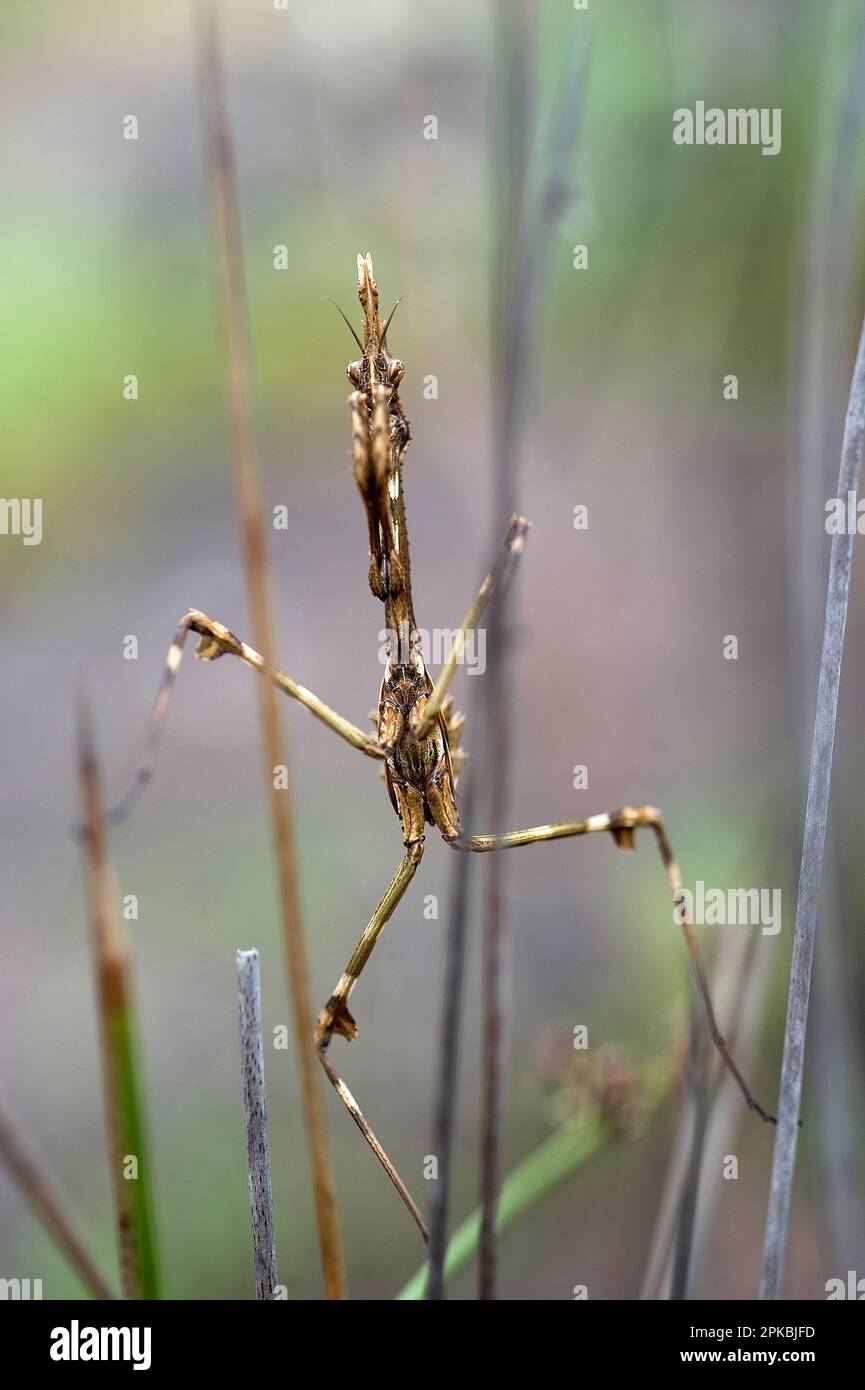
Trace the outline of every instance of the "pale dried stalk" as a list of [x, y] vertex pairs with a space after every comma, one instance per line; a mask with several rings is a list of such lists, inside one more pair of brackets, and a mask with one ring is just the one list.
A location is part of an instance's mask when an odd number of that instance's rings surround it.
[[268, 1136], [261, 1006], [261, 987], [259, 953], [253, 950], [237, 950], [238, 1010], [244, 1118], [247, 1154], [248, 1182], [257, 1300], [273, 1301], [278, 1283], [277, 1262]]
[[[846, 531], [832, 536], [823, 642], [811, 758], [801, 862], [776, 1134], [760, 1287], [761, 1300], [781, 1299], [788, 1223], [797, 1148], [809, 998], [817, 918], [817, 905], [823, 862], [838, 698], [848, 603], [854, 534]], [[837, 496], [846, 503], [848, 495], [858, 490], [865, 426], [865, 325], [863, 321], [853, 374], [843, 439]]]

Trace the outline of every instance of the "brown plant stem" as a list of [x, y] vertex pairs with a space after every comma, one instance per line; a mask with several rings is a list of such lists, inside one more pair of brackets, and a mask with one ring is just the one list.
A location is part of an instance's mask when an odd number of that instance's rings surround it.
[[[263, 510], [254, 426], [248, 319], [233, 149], [226, 111], [222, 67], [215, 14], [209, 3], [198, 6], [198, 54], [204, 118], [211, 217], [216, 252], [219, 307], [221, 311], [225, 374], [235, 482], [250, 620], [254, 643], [268, 666], [276, 665]], [[256, 684], [264, 766], [267, 784], [305, 1124], [310, 1157], [322, 1268], [327, 1298], [340, 1299], [346, 1296], [345, 1273], [325, 1119], [313, 1039], [314, 1019], [301, 917], [291, 798], [289, 790], [274, 788], [274, 767], [288, 765], [275, 689], [263, 680]]]
[[57, 1246], [65, 1255], [83, 1283], [98, 1300], [114, 1300], [117, 1296], [103, 1277], [89, 1251], [84, 1237], [55, 1176], [35, 1148], [21, 1125], [4, 1106], [0, 1105], [0, 1156], [30, 1203], [40, 1221]]

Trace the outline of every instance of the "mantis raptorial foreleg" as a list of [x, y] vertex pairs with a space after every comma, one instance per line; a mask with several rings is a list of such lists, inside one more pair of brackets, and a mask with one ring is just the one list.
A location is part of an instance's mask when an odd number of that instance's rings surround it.
[[[228, 628], [197, 610], [191, 610], [182, 618], [169, 649], [145, 740], [144, 756], [126, 789], [106, 812], [106, 820], [118, 822], [128, 815], [155, 770], [157, 752], [188, 634], [193, 631], [199, 638], [196, 655], [201, 660], [214, 660], [227, 653], [244, 661], [311, 712], [320, 721], [354, 747], [377, 760], [386, 757], [386, 748], [277, 668], [267, 665], [261, 655], [234, 635]], [[362, 936], [343, 975], [319, 1018], [315, 1039], [318, 1056], [331, 1083], [399, 1193], [426, 1240], [427, 1232], [423, 1218], [396, 1170], [363, 1115], [352, 1094], [336, 1072], [325, 1053], [333, 1031], [353, 1039], [357, 1030], [346, 1007], [347, 999], [380, 934], [391, 917], [415, 873], [423, 853], [422, 816], [419, 825], [415, 817], [414, 829], [420, 837], [406, 844], [405, 857]]]
[[499, 553], [490, 571], [485, 578], [454, 639], [449, 653], [421, 715], [412, 722], [414, 737], [422, 737], [429, 732], [442, 707], [457, 667], [464, 657], [467, 635], [476, 628], [495, 590], [506, 590], [514, 566], [524, 550], [526, 534], [530, 524], [526, 518], [514, 514], [510, 521]]
[[144, 787], [152, 777], [169, 704], [189, 631], [200, 636], [195, 655], [201, 660], [214, 660], [225, 654], [234, 655], [268, 678], [279, 689], [298, 702], [335, 733], [369, 757], [383, 759], [386, 753], [376, 740], [332, 709], [310, 691], [277, 668], [268, 665], [260, 654], [236, 637], [228, 628], [192, 608], [181, 620], [167, 654], [162, 676], [145, 739], [143, 756], [127, 787], [106, 811], [106, 819], [113, 823], [123, 820], [133, 808]]

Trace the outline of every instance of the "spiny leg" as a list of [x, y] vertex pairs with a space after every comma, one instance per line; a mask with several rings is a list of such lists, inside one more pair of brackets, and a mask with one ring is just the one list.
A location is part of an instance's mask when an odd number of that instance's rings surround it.
[[423, 839], [406, 844], [405, 855], [382, 899], [360, 939], [350, 960], [333, 993], [320, 1014], [315, 1036], [315, 1043], [320, 1061], [330, 1081], [414, 1219], [425, 1241], [428, 1237], [427, 1227], [419, 1210], [387, 1154], [367, 1122], [358, 1104], [326, 1055], [331, 1036], [335, 1033], [351, 1041], [357, 1036], [357, 1027], [347, 1007], [348, 998], [382, 931], [390, 919], [414, 876], [423, 853]]
[[432, 692], [417, 718], [412, 721], [412, 732], [416, 738], [426, 737], [442, 707], [457, 666], [463, 658], [468, 633], [476, 628], [495, 590], [506, 588], [514, 565], [524, 549], [526, 534], [530, 524], [525, 518], [515, 514], [511, 519], [501, 548], [492, 568], [484, 580], [453, 641], [449, 655], [440, 672]]
[[113, 823], [123, 820], [132, 809], [146, 784], [153, 776], [159, 744], [188, 633], [193, 632], [200, 636], [195, 655], [201, 660], [214, 660], [225, 654], [236, 656], [265, 676], [279, 689], [297, 701], [334, 732], [368, 756], [382, 760], [385, 753], [376, 740], [334, 711], [310, 691], [274, 667], [268, 666], [258, 652], [241, 641], [222, 624], [193, 609], [181, 619], [166, 657], [165, 665], [146, 734], [142, 759], [126, 788], [106, 812], [106, 819]]
[[635, 831], [643, 826], [653, 831], [685, 940], [713, 1042], [725, 1066], [738, 1085], [749, 1108], [755, 1110], [764, 1121], [776, 1123], [776, 1119], [759, 1104], [745, 1081], [728, 1048], [717, 1022], [696, 935], [687, 915], [681, 873], [673, 853], [660, 812], [653, 806], [627, 807], [615, 812], [599, 814], [577, 822], [548, 825], [497, 835], [445, 836], [445, 841], [455, 849], [472, 852], [486, 852], [604, 831], [611, 833], [618, 847], [628, 852], [634, 848]]

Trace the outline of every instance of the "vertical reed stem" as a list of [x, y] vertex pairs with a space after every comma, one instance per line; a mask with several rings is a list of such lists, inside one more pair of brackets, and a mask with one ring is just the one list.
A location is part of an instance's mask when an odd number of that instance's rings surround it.
[[79, 775], [83, 810], [82, 830], [97, 979], [97, 991], [102, 1042], [109, 1166], [113, 1188], [122, 1289], [128, 1299], [157, 1299], [159, 1295], [158, 1263], [154, 1228], [150, 1165], [139, 1088], [139, 1071], [132, 983], [132, 964], [129, 938], [116, 908], [117, 899], [109, 862], [98, 766], [89, 715], [82, 697], [78, 712]]
[[247, 1152], [248, 1182], [257, 1300], [273, 1301], [278, 1279], [267, 1120], [261, 1004], [261, 987], [259, 953], [253, 950], [237, 950], [238, 1007], [243, 1103]]
[[[816, 929], [817, 905], [823, 862], [835, 731], [848, 602], [854, 533], [848, 529], [832, 536], [824, 630], [805, 819], [776, 1132], [760, 1288], [760, 1299], [775, 1300], [782, 1297], [783, 1270], [798, 1137], [808, 1008]], [[849, 495], [858, 491], [865, 426], [865, 326], [863, 322], [852, 379], [842, 447], [837, 494], [846, 508]]]
[[[235, 483], [253, 641], [267, 664], [276, 665], [263, 510], [254, 426], [250, 343], [233, 149], [226, 110], [216, 17], [209, 3], [198, 9], [198, 47], [207, 154], [207, 168], [222, 323], [226, 385], [232, 441]], [[346, 1297], [345, 1274], [322, 1096], [313, 1041], [314, 1022], [301, 914], [290, 790], [274, 787], [274, 769], [287, 763], [276, 692], [268, 680], [256, 682], [265, 776], [267, 782], [306, 1132], [310, 1156], [323, 1276], [328, 1299]]]

